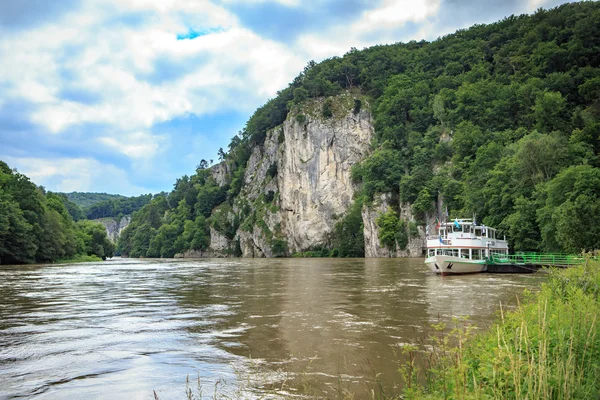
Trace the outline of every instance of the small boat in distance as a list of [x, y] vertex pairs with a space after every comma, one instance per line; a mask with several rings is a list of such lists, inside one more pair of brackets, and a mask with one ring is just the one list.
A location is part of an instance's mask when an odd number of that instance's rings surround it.
[[443, 276], [457, 274], [469, 274], [483, 272], [486, 268], [486, 260], [492, 256], [503, 256], [508, 255], [508, 244], [506, 240], [497, 238], [497, 230], [483, 225], [477, 225], [472, 219], [455, 219], [454, 221], [438, 224], [438, 235], [427, 236], [427, 256], [425, 263], [432, 272]]

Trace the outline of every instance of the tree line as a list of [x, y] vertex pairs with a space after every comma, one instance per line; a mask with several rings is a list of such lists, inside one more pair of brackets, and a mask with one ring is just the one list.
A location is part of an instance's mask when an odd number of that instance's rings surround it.
[[5, 264], [44, 262], [52, 262], [81, 255], [95, 256], [105, 259], [113, 256], [114, 245], [108, 240], [104, 226], [86, 220], [75, 222], [68, 210], [78, 206], [68, 200], [65, 195], [48, 192], [32, 183], [28, 177], [11, 168], [4, 162], [0, 160], [0, 263]]

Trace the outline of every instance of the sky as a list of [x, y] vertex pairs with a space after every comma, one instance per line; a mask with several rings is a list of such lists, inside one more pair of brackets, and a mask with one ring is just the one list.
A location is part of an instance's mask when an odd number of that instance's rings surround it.
[[374, 45], [424, 39], [431, 40], [478, 23], [491, 23], [513, 14], [531, 13], [540, 7], [551, 8], [565, 1], [542, 0], [169, 0], [1, 0], [0, 5], [0, 159], [27, 175], [35, 183], [53, 191], [88, 191], [135, 195], [171, 190], [177, 177], [193, 174], [201, 159], [216, 160], [219, 147], [225, 148], [256, 109], [288, 84], [309, 61], [344, 55], [352, 46], [360, 49]]

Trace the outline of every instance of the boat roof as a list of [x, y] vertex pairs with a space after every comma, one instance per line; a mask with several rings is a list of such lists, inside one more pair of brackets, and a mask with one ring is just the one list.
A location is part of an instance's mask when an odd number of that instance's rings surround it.
[[496, 230], [495, 228], [483, 225], [484, 224], [478, 224], [473, 222], [473, 219], [469, 218], [464, 218], [460, 219], [456, 218], [456, 219], [447, 220], [447, 221], [440, 224], [442, 226], [454, 226], [455, 222], [458, 222], [460, 226], [461, 225], [469, 225], [484, 227], [487, 229], [491, 229]]

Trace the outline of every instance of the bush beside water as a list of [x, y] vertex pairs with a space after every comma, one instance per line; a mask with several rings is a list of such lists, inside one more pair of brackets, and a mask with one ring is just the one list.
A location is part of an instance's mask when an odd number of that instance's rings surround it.
[[[562, 270], [552, 270], [550, 279], [537, 294], [526, 293], [524, 301], [513, 311], [503, 312], [495, 325], [483, 334], [475, 335], [471, 326], [463, 325], [446, 334], [442, 326], [433, 338], [434, 345], [426, 352], [425, 366], [418, 369], [415, 355], [418, 348], [408, 347], [404, 349], [409, 358], [401, 369], [406, 384], [402, 398], [424, 399], [595, 399], [600, 397], [600, 338], [597, 334], [598, 317], [600, 309], [600, 263], [590, 261], [583, 266]], [[383, 395], [377, 398], [401, 398]]]

